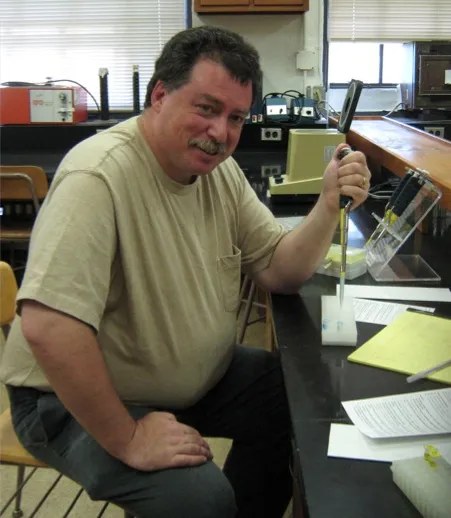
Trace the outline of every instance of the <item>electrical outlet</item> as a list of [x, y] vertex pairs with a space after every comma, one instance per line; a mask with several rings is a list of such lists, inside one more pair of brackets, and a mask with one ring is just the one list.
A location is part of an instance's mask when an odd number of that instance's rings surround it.
[[438, 137], [444, 138], [444, 127], [426, 126], [424, 127], [424, 131]]
[[261, 168], [261, 173], [262, 177], [276, 176], [280, 176], [282, 171], [281, 170], [281, 166], [279, 165], [262, 165]]
[[282, 128], [261, 128], [261, 141], [281, 141], [282, 139]]
[[314, 116], [314, 111], [313, 107], [303, 107], [301, 111], [301, 116], [304, 117], [309, 118], [313, 118]]

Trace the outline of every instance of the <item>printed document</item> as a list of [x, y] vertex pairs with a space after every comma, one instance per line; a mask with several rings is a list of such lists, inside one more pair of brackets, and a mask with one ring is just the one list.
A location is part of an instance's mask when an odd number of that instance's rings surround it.
[[390, 396], [347, 401], [342, 403], [350, 419], [362, 433], [371, 438], [388, 438], [442, 434], [451, 434], [451, 388], [440, 389]]
[[432, 313], [436, 310], [430, 307], [411, 305], [400, 304], [389, 302], [384, 302], [373, 300], [353, 298], [355, 321], [378, 324], [381, 325], [389, 325], [396, 317], [410, 308]]
[[451, 388], [391, 396], [348, 401], [342, 403], [353, 425], [331, 423], [327, 456], [336, 457], [390, 462], [423, 456], [425, 445], [434, 445], [451, 465]]

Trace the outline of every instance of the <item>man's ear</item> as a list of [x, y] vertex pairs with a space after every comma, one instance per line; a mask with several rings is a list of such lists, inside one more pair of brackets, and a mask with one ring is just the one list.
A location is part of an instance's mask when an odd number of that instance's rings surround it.
[[152, 92], [151, 97], [151, 102], [152, 108], [156, 109], [158, 112], [165, 98], [168, 94], [168, 91], [161, 80], [158, 80]]

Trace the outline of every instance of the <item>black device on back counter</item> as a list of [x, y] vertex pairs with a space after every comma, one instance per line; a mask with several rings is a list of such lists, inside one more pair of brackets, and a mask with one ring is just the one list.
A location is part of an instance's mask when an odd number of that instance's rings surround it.
[[100, 120], [109, 120], [109, 107], [108, 84], [108, 73], [109, 73], [107, 68], [99, 68], [100, 94]]

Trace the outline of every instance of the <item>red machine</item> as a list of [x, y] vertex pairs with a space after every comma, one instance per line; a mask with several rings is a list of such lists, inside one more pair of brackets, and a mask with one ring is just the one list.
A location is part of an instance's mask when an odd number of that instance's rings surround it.
[[5, 86], [0, 88], [0, 124], [5, 125], [10, 124], [74, 124], [88, 120], [87, 105], [87, 95], [84, 89], [77, 86]]

